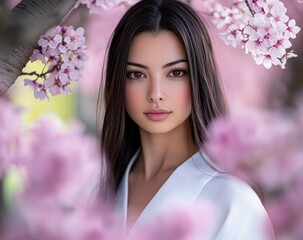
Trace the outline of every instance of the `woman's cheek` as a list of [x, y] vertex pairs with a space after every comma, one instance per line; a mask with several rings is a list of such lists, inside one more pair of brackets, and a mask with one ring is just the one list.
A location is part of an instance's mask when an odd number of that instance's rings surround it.
[[182, 86], [177, 89], [175, 89], [174, 94], [171, 96], [174, 98], [174, 102], [179, 104], [181, 106], [189, 106], [187, 107], [191, 108], [191, 95], [190, 88], [187, 83], [186, 85]]
[[135, 108], [141, 101], [142, 103], [142, 90], [140, 90], [140, 88], [132, 86], [128, 86], [130, 87], [126, 87], [125, 95], [126, 107], [129, 108]]

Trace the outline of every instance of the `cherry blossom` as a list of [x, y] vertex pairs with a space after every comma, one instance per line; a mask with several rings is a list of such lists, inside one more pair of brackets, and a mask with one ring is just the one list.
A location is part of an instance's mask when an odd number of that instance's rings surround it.
[[[222, 119], [214, 123], [210, 130], [208, 145], [208, 150], [217, 162], [229, 171], [240, 170], [240, 172], [247, 171], [247, 176], [255, 181], [262, 181], [262, 185], [266, 185], [270, 189], [274, 183], [283, 185], [286, 180], [279, 171], [282, 166], [282, 162], [289, 163], [285, 168], [284, 172], [291, 176], [290, 171], [297, 172], [303, 165], [299, 160], [303, 153], [299, 145], [303, 142], [303, 135], [299, 134], [296, 128], [297, 124], [291, 119], [285, 117], [283, 113], [274, 112], [266, 113], [259, 110], [250, 110], [245, 113], [239, 114], [228, 120]], [[263, 167], [268, 164], [272, 165], [271, 174], [263, 175]], [[224, 152], [225, 157], [221, 158], [218, 154]], [[237, 168], [238, 164], [242, 165], [243, 169]], [[250, 170], [254, 171], [255, 176], [252, 176]]]
[[280, 63], [278, 56], [279, 56], [278, 51], [274, 51], [276, 50], [273, 48], [268, 49], [270, 50], [266, 50], [266, 52], [263, 52], [255, 56], [255, 60], [256, 64], [260, 65], [263, 64], [265, 68], [269, 69], [273, 65], [279, 65]]
[[58, 94], [69, 94], [72, 92], [70, 86], [71, 82], [79, 80], [81, 77], [81, 72], [84, 66], [84, 62], [88, 59], [87, 58], [84, 33], [84, 29], [80, 27], [75, 30], [72, 26], [58, 26], [53, 29], [49, 30], [46, 34], [42, 35], [38, 41], [39, 48], [35, 49], [30, 59], [31, 63], [39, 59], [45, 66], [41, 73], [34, 72], [30, 73], [23, 72], [23, 75], [28, 75], [29, 77], [24, 80], [24, 85], [33, 88], [35, 97], [42, 100], [49, 98], [48, 93], [54, 96]]
[[230, 8], [226, 7], [221, 4], [217, 2], [214, 6], [212, 14], [214, 18], [213, 23], [220, 29], [224, 27], [228, 27], [231, 25], [236, 25], [240, 29], [244, 27], [249, 19], [248, 10], [244, 2], [237, 2], [233, 4], [232, 4]]
[[24, 82], [24, 86], [29, 86], [34, 89], [34, 94], [35, 98], [43, 100], [47, 98], [48, 100], [48, 96], [46, 90], [47, 90], [44, 84], [42, 84], [36, 81], [34, 81], [30, 79], [25, 79]]
[[300, 30], [300, 28], [296, 26], [296, 21], [293, 19], [291, 19], [288, 23], [285, 33], [285, 37], [289, 38], [293, 38], [292, 39], [296, 37], [296, 35]]
[[0, 134], [0, 180], [4, 176], [6, 172], [11, 165], [14, 159], [14, 153], [15, 153], [18, 141], [18, 137], [21, 132], [21, 116], [22, 110], [5, 100], [0, 98], [0, 107], [1, 111], [0, 120], [1, 129]]
[[[89, 240], [93, 239], [100, 240], [126, 240], [121, 224], [109, 210], [91, 203], [86, 203], [77, 206], [76, 208], [69, 208], [63, 207], [59, 208], [53, 207], [39, 208], [39, 212], [35, 208], [25, 210], [30, 210], [33, 212], [28, 212], [21, 208], [22, 214], [18, 220], [13, 221], [10, 223], [6, 221], [5, 229], [1, 229], [0, 235], [2, 240], [17, 240], [21, 239], [30, 240], [41, 239], [42, 235], [44, 240], [51, 240], [55, 239], [68, 240]], [[37, 217], [37, 213], [41, 213], [38, 219]]]
[[269, 213], [276, 233], [279, 239], [300, 239], [299, 233], [302, 233], [302, 226], [298, 225], [302, 223], [303, 209], [302, 199], [303, 195], [302, 187], [303, 155], [303, 132], [300, 123], [302, 123], [302, 102], [294, 113], [277, 111], [266, 112], [256, 109], [245, 109], [241, 113], [235, 114], [229, 119], [219, 119], [213, 123], [209, 130], [208, 140], [206, 144], [206, 148], [208, 153], [211, 157], [220, 167], [224, 171], [230, 172], [244, 180], [253, 186], [261, 186], [265, 195], [265, 205]]
[[282, 56], [281, 63], [281, 68], [284, 69], [285, 69], [285, 65], [288, 59], [295, 57], [298, 57], [298, 55], [293, 53], [293, 51], [289, 51], [291, 52], [287, 52]]
[[280, 65], [283, 69], [289, 57], [296, 57], [296, 54], [286, 54], [293, 51], [288, 50], [292, 45], [289, 39], [294, 39], [300, 30], [294, 19], [289, 20], [289, 18], [286, 14], [287, 10], [283, 3], [278, 0], [247, 0], [249, 1], [240, 0], [239, 2], [233, 3], [230, 7], [224, 6], [220, 3], [216, 3], [214, 7], [209, 9], [212, 11], [213, 21], [217, 28], [223, 30], [220, 34], [225, 43], [234, 47], [240, 46], [245, 49], [245, 52], [251, 54], [257, 64], [262, 64], [266, 68], [271, 68], [272, 65]]
[[270, 12], [272, 16], [269, 18], [277, 22], [281, 22], [285, 23], [288, 22], [289, 18], [286, 14], [287, 10], [283, 3], [282, 2], [278, 2], [271, 8]]
[[[56, 239], [69, 240], [89, 240], [93, 239], [100, 240], [126, 240], [122, 227], [121, 222], [116, 219], [114, 215], [104, 208], [97, 207], [93, 204], [83, 204], [73, 208], [42, 208], [37, 211], [37, 209], [31, 209], [31, 213], [24, 212], [25, 216], [23, 220], [28, 228], [21, 228], [15, 223], [14, 227], [8, 225], [3, 239], [17, 240], [22, 239], [30, 240], [39, 239], [43, 236], [43, 239], [48, 240]], [[37, 218], [37, 213], [42, 214]]]
[[31, 199], [48, 199], [51, 195], [52, 201], [63, 202], [63, 201], [73, 199], [76, 194], [80, 191], [82, 185], [90, 179], [91, 174], [95, 169], [99, 169], [99, 159], [96, 141], [87, 136], [83, 135], [83, 129], [79, 124], [75, 124], [66, 129], [59, 119], [52, 117], [44, 117], [35, 123], [35, 127], [29, 130], [22, 135], [27, 150], [24, 155], [20, 154], [18, 163], [26, 172], [25, 181], [26, 183], [24, 193], [28, 202]]
[[193, 204], [195, 205], [190, 207], [178, 206], [179, 205], [167, 207], [165, 211], [154, 220], [151, 223], [143, 225], [140, 230], [136, 231], [128, 238], [129, 240], [144, 239], [146, 240], [161, 239], [188, 240], [197, 240], [203, 238], [203, 236], [207, 236], [209, 230], [213, 223], [212, 215], [215, 208], [215, 205], [211, 203], [206, 200], [204, 200], [199, 203]]

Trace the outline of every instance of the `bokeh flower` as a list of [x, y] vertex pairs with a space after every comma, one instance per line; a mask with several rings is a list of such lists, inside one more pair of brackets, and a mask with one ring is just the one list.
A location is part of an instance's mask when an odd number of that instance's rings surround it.
[[267, 112], [259, 110], [243, 110], [242, 113], [234, 114], [230, 119], [220, 119], [214, 122], [209, 131], [208, 139], [206, 146], [207, 151], [213, 160], [219, 165], [222, 170], [233, 174], [247, 182], [252, 186], [259, 186], [263, 191], [265, 197], [264, 204], [271, 218], [278, 239], [300, 239], [301, 228], [298, 224], [302, 222], [303, 210], [303, 205], [301, 200], [303, 196], [302, 186], [303, 156], [303, 134], [301, 122], [302, 118], [300, 115], [302, 104], [298, 104], [297, 110], [293, 112], [271, 111]]
[[21, 131], [21, 126], [22, 122], [21, 121], [22, 111], [20, 107], [16, 107], [11, 103], [1, 98], [0, 99], [0, 107], [1, 111], [0, 120], [1, 129], [0, 134], [0, 179], [3, 177], [13, 162], [16, 149]]

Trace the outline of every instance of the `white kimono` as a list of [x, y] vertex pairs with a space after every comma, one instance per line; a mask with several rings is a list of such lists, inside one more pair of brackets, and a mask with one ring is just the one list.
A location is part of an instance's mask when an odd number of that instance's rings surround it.
[[[253, 190], [246, 184], [240, 180], [225, 173], [219, 172], [216, 167], [207, 157], [203, 152], [197, 152], [178, 167], [165, 182], [142, 212], [130, 230], [128, 236], [129, 238], [145, 224], [151, 222], [166, 211], [170, 206], [181, 206], [190, 208], [196, 204], [208, 201], [213, 205], [213, 210], [211, 218], [212, 223], [211, 226], [203, 236], [195, 239], [220, 240], [260, 240], [275, 239], [272, 230], [268, 216], [260, 200]], [[115, 209], [126, 225], [128, 200], [128, 179], [131, 168], [138, 156], [140, 150], [138, 150], [132, 158], [123, 176], [116, 196]], [[205, 220], [201, 215], [201, 221]]]

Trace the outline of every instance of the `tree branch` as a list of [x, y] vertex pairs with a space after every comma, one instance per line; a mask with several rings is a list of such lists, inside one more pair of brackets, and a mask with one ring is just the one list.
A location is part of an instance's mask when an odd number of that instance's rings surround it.
[[249, 0], [245, 0], [245, 2], [249, 10], [253, 17], [255, 14], [255, 12], [251, 7], [248, 1]]

